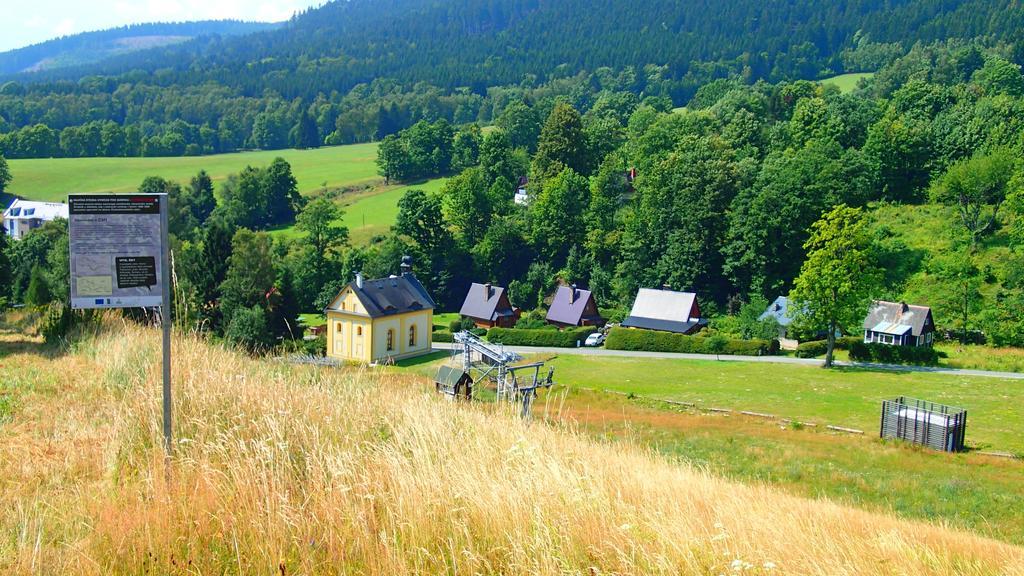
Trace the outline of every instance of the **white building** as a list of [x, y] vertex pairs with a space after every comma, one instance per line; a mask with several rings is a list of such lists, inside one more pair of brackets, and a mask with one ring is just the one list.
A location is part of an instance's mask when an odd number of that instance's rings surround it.
[[21, 239], [32, 230], [40, 227], [45, 223], [59, 218], [68, 219], [68, 205], [61, 203], [39, 202], [16, 199], [3, 213], [0, 223], [8, 236], [14, 239]]

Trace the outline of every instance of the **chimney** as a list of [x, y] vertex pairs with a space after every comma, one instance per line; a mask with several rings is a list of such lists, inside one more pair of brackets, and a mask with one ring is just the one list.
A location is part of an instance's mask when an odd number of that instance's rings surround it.
[[570, 288], [571, 290], [570, 303], [573, 304], [575, 303], [578, 297], [578, 293], [577, 286], [576, 284], [572, 284]]
[[357, 272], [355, 275], [355, 283], [357, 288], [359, 289], [363, 289], [364, 285], [364, 278], [361, 272]]
[[492, 295], [492, 283], [488, 282], [484, 284], [485, 293], [485, 297], [486, 299], [490, 299]]
[[401, 260], [400, 269], [402, 277], [411, 274], [412, 266], [413, 261], [411, 256], [404, 255]]

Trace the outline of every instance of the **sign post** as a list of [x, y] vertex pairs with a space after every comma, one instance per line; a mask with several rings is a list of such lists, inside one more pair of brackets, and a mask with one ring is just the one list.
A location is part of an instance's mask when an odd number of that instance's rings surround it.
[[170, 273], [168, 231], [168, 199], [166, 194], [75, 194], [69, 196], [69, 229], [71, 304], [73, 309], [90, 309], [144, 307], [160, 307], [162, 330], [163, 428], [165, 449], [170, 453], [172, 446], [170, 370]]

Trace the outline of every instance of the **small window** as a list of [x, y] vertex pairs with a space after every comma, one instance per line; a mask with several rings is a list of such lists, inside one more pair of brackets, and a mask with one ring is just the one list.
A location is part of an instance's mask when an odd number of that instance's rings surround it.
[[346, 305], [344, 301], [342, 301], [340, 305], [340, 309], [342, 310], [346, 310]]
[[411, 348], [416, 346], [416, 325], [411, 325], [409, 328], [409, 333], [408, 344]]
[[342, 334], [342, 324], [341, 322], [337, 322], [336, 325], [336, 332], [340, 334], [341, 332]]
[[357, 327], [357, 336], [362, 336], [363, 334], [363, 330], [361, 326], [359, 327]]
[[386, 344], [386, 348], [389, 352], [394, 350], [394, 330], [389, 329], [387, 333]]

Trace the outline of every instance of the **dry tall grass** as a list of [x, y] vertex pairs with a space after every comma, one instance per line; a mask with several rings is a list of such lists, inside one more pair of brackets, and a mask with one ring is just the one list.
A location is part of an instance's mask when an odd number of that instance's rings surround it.
[[292, 367], [250, 359], [184, 336], [175, 340], [176, 450], [169, 484], [160, 447], [157, 333], [119, 325], [62, 357], [51, 359], [20, 352], [0, 360], [4, 374], [35, 382], [9, 423], [0, 425], [0, 568], [12, 573], [137, 574], [479, 574], [1024, 574], [1024, 550], [941, 528], [782, 495], [768, 488], [742, 486], [667, 462], [643, 450], [596, 444], [579, 435], [538, 424], [527, 425], [500, 410], [446, 403], [427, 392], [422, 383], [366, 372]]

